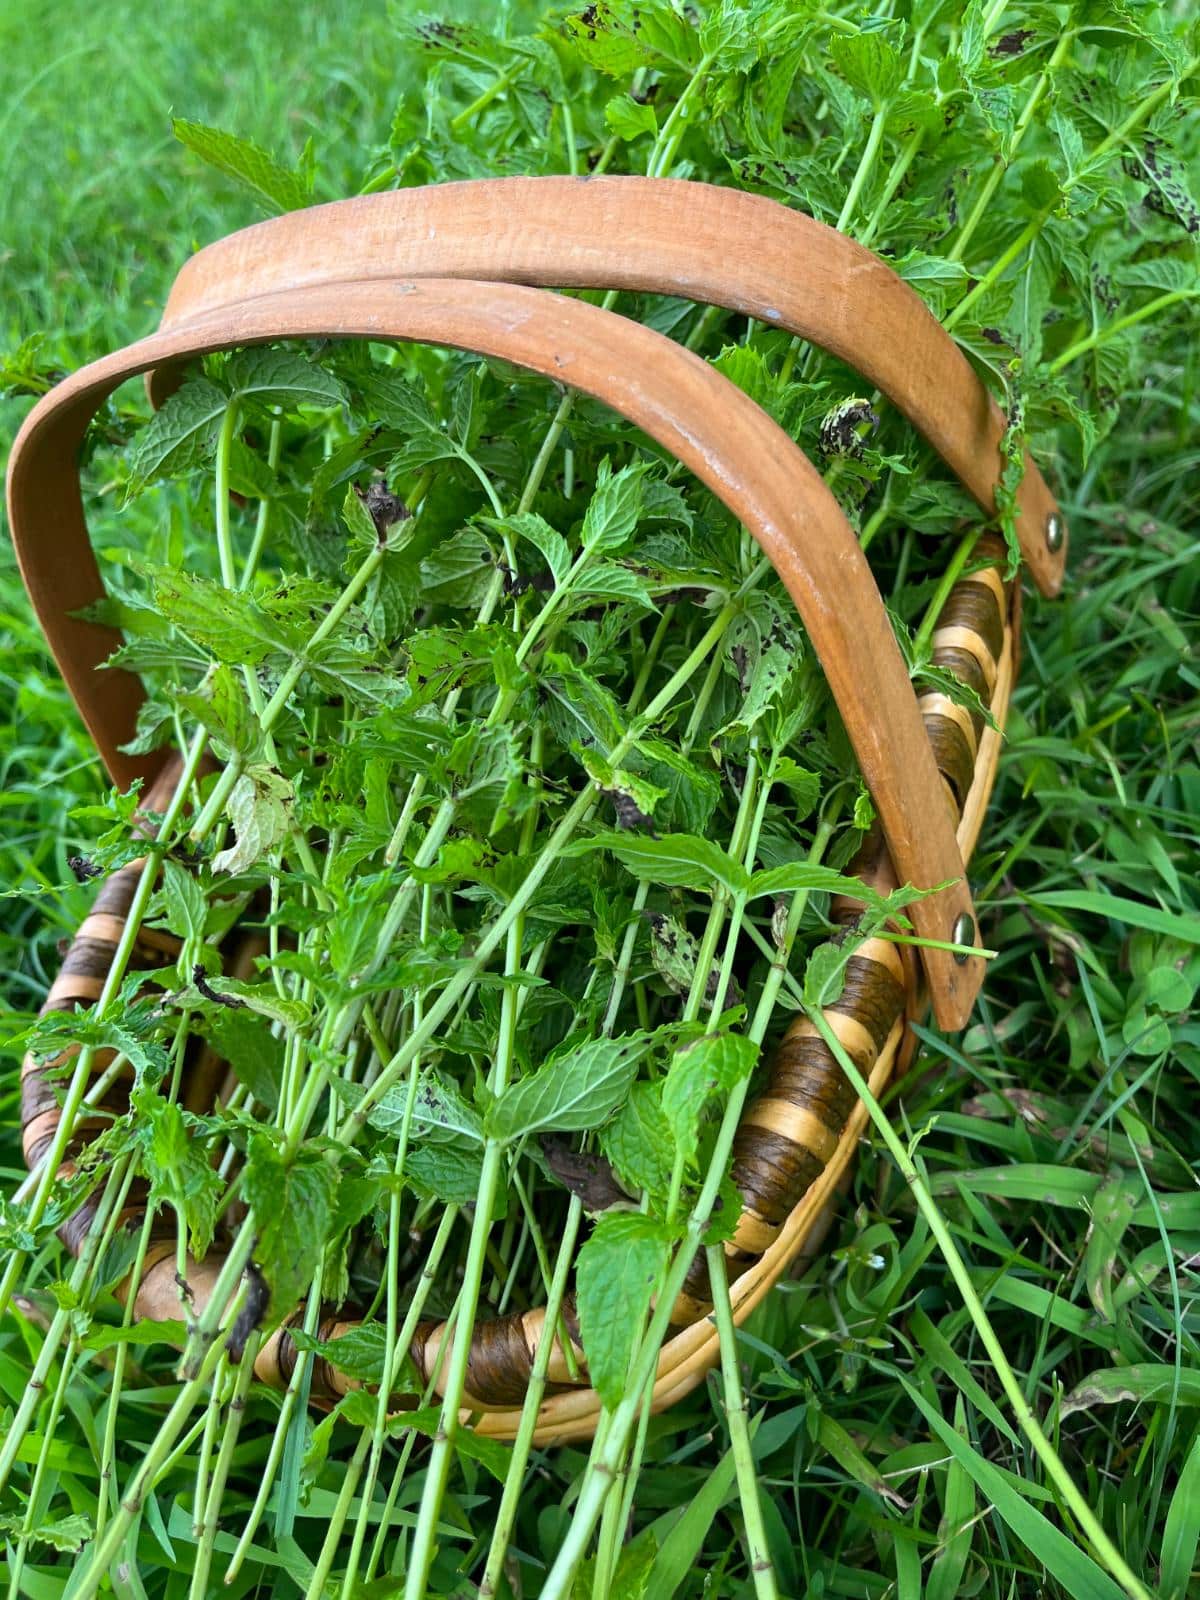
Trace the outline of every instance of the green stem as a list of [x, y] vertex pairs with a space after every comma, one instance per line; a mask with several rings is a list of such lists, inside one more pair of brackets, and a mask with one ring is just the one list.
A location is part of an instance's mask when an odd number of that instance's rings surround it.
[[458, 1314], [437, 1434], [430, 1455], [407, 1573], [405, 1600], [422, 1600], [435, 1551], [440, 1509], [448, 1480], [454, 1437], [459, 1425], [459, 1410], [465, 1386], [480, 1285], [485, 1265], [485, 1251], [503, 1159], [503, 1146], [491, 1139], [484, 1146], [483, 1163], [458, 1308]]
[[[368, 1515], [383, 1456], [389, 1399], [397, 1363], [408, 1351], [458, 1213], [456, 1207], [450, 1206], [443, 1211], [435, 1237], [418, 1282], [413, 1291], [403, 1325], [398, 1326], [399, 1286], [394, 1268], [388, 1272], [387, 1342], [384, 1369], [389, 1378], [381, 1387], [375, 1425], [371, 1438], [372, 1449], [341, 1593], [341, 1600], [351, 1600], [369, 1520]], [[388, 1213], [394, 1240], [399, 1234], [399, 1196], [394, 1196]]]
[[652, 177], [664, 176], [672, 164], [679, 145], [686, 131], [686, 123], [690, 117], [692, 97], [712, 64], [714, 56], [706, 54], [700, 61], [673, 107], [657, 137], [648, 162], [648, 175]]
[[1121, 333], [1177, 303], [1197, 297], [1200, 293], [1198, 289], [1183, 288], [1163, 293], [1113, 323], [1096, 328], [1090, 335], [1077, 341], [1049, 363], [1047, 370], [1052, 377], [1080, 356], [1104, 344]]
[[1015, 125], [1007, 160], [1003, 162], [997, 153], [993, 166], [953, 248], [949, 253], [948, 260], [960, 261], [1016, 153], [1049, 86], [1054, 69], [1060, 65], [1074, 42], [1075, 33], [1068, 29], [1060, 38], [1047, 64], [1040, 74], [1022, 112]]
[[[25, 1512], [10, 1571], [9, 1600], [16, 1600], [23, 1590], [21, 1580], [29, 1542], [35, 1526], [40, 1519], [40, 1504], [44, 1480], [48, 1465], [49, 1452], [43, 1448], [39, 1456], [29, 1488]], [[58, 1420], [64, 1404], [69, 1383], [74, 1371], [76, 1345], [73, 1338], [62, 1358], [58, 1380], [44, 1426], [44, 1438], [48, 1441], [54, 1438]]]
[[498, 1591], [505, 1556], [511, 1539], [538, 1417], [545, 1390], [549, 1365], [555, 1342], [554, 1331], [557, 1326], [570, 1270], [574, 1261], [575, 1245], [582, 1216], [582, 1206], [578, 1198], [572, 1196], [563, 1228], [562, 1241], [548, 1295], [543, 1333], [536, 1352], [510, 1461], [506, 1473], [504, 1489], [479, 1593], [479, 1600], [490, 1600]]
[[[885, 103], [876, 108], [867, 139], [835, 225], [839, 232], [847, 229], [857, 207], [860, 196], [875, 164], [882, 143], [890, 104]], [[797, 335], [791, 341], [780, 370], [779, 379], [781, 387], [790, 381], [803, 340]]]
[[914, 652], [919, 660], [929, 647], [940, 616], [953, 588], [958, 581], [983, 530], [980, 525], [968, 532], [960, 542], [939, 583], [932, 600], [926, 611], [913, 642]]
[[[90, 1079], [96, 1048], [85, 1044], [77, 1057], [54, 1139], [43, 1159], [38, 1182], [24, 1223], [32, 1232], [41, 1225]], [[96, 1011], [102, 1014], [121, 987], [157, 877], [158, 855], [151, 853], [139, 878], [113, 960], [96, 1003]], [[206, 735], [198, 732], [185, 759], [176, 788], [166, 810], [160, 832], [160, 841], [169, 840], [190, 792], [205, 746]], [[0, 1317], [4, 1316], [27, 1257], [25, 1251], [11, 1251], [0, 1291]]]
[[[340, 624], [351, 606], [379, 568], [386, 553], [385, 547], [377, 545], [360, 565], [311, 637], [303, 653], [298, 655], [281, 679], [275, 692], [259, 717], [259, 727], [264, 734], [269, 733], [283, 711], [300, 678], [309, 665], [310, 653], [328, 638]], [[226, 767], [190, 832], [193, 841], [201, 841], [214, 826], [244, 769], [245, 763], [243, 757], [235, 756]]]
[[236, 587], [236, 576], [233, 557], [229, 515], [229, 488], [231, 453], [236, 433], [239, 410], [238, 400], [235, 396], [227, 404], [218, 437], [215, 460], [214, 484], [215, 502], [215, 522], [221, 577], [225, 587], [232, 590]]
[[196, 1600], [203, 1600], [208, 1591], [208, 1582], [219, 1524], [220, 1511], [236, 1444], [239, 1436], [251, 1383], [254, 1377], [254, 1362], [260, 1341], [256, 1333], [246, 1345], [227, 1410], [224, 1430], [197, 1533], [198, 1543], [189, 1594]]
[[757, 1471], [753, 1457], [746, 1398], [741, 1382], [724, 1247], [719, 1244], [707, 1247], [706, 1256], [721, 1357], [726, 1417], [728, 1423], [752, 1573], [757, 1600], [778, 1600], [778, 1592], [762, 1514]]
[[[248, 587], [259, 567], [269, 529], [271, 500], [265, 497], [260, 502], [253, 539], [237, 588], [243, 591]], [[271, 423], [268, 447], [267, 464], [273, 474], [277, 472], [281, 453], [282, 433], [282, 422], [277, 416]]]
[[[82, 1577], [73, 1592], [74, 1600], [90, 1600], [97, 1592], [136, 1518], [140, 1516], [146, 1494], [171, 1455], [172, 1447], [195, 1404], [203, 1395], [220, 1361], [226, 1357], [223, 1343], [214, 1340], [194, 1377], [184, 1384], [154, 1438], [147, 1447], [137, 1471], [121, 1499], [117, 1511], [103, 1536], [96, 1540]], [[235, 1316], [238, 1304], [230, 1304], [228, 1316]]]
[[[304, 1353], [294, 1366], [272, 1433], [267, 1459], [263, 1467], [254, 1501], [224, 1575], [224, 1585], [232, 1585], [246, 1557], [265, 1512], [290, 1433], [290, 1424], [310, 1367], [311, 1357]], [[320, 1290], [324, 1269], [324, 1256], [308, 1293], [302, 1326], [305, 1333], [315, 1336], [320, 1320]]]
[[527, 58], [519, 56], [474, 101], [450, 120], [450, 127], [456, 134], [461, 132], [467, 125], [517, 78], [528, 63]]
[[[710, 1219], [750, 1085], [745, 1079], [731, 1094], [716, 1135], [710, 1167], [693, 1208], [678, 1251], [667, 1272], [662, 1290], [631, 1369], [631, 1377], [625, 1397], [607, 1418], [603, 1447], [594, 1449], [569, 1531], [540, 1591], [540, 1600], [565, 1600], [614, 1480], [615, 1469], [625, 1453], [628, 1437], [640, 1410], [645, 1389], [652, 1381], [675, 1302]], [[757, 1045], [763, 1042], [787, 968], [791, 948], [809, 896], [806, 890], [793, 896], [778, 956], [767, 974], [748, 1034]], [[820, 822], [807, 860], [819, 863], [835, 830], [836, 810]]]
[[881, 147], [889, 111], [889, 104], [885, 102], [876, 109], [867, 140], [835, 226], [840, 233], [847, 230], [856, 210], [863, 190], [872, 172]]

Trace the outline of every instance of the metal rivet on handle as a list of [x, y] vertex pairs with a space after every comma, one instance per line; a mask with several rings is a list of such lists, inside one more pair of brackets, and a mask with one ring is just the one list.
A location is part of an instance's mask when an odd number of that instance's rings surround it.
[[1051, 512], [1047, 517], [1045, 525], [1045, 542], [1048, 552], [1053, 555], [1057, 553], [1063, 545], [1065, 533], [1065, 525], [1061, 514], [1057, 512]]
[[[976, 941], [976, 930], [974, 920], [969, 913], [963, 913], [956, 919], [953, 929], [952, 937], [955, 944], [962, 945], [974, 945]], [[965, 965], [969, 958], [965, 951], [957, 951], [954, 955], [955, 962], [960, 965]]]

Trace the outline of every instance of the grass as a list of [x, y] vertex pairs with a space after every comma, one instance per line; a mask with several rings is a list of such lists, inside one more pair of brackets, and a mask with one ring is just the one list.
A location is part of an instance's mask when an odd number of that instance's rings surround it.
[[[1200, 1034], [1193, 1012], [1200, 926], [1197, 614], [1200, 609], [1196, 322], [1182, 306], [1162, 326], [1137, 397], [1063, 498], [1074, 538], [1067, 595], [1055, 604], [1027, 598], [1023, 670], [999, 781], [973, 871], [985, 944], [999, 951], [974, 1023], [955, 1039], [927, 1030], [918, 1069], [888, 1107], [1026, 1398], [1127, 1567], [1163, 1600], [1189, 1592], [1200, 1526], [1197, 1114]], [[894, 1156], [878, 1137], [868, 1143], [823, 1254], [771, 1295], [738, 1340], [753, 1456], [762, 1488], [760, 1529], [784, 1595], [951, 1596], [1116, 1593], [1092, 1559], [1059, 1490], [1012, 1423], [995, 1366]], [[30, 13], [11, 4], [0, 20], [1, 252], [8, 343], [44, 328], [55, 364], [70, 368], [151, 328], [174, 270], [190, 247], [254, 219], [252, 204], [176, 147], [168, 112], [228, 127], [294, 157], [311, 131], [321, 145], [321, 198], [348, 191], [385, 133], [408, 66], [381, 11], [350, 32], [334, 12], [240, 4], [87, 8], [72, 0]], [[28, 891], [4, 902], [0, 978], [13, 1008], [34, 1009], [89, 899], [66, 866], [82, 835], [70, 807], [94, 798], [104, 780], [32, 623], [6, 549], [0, 567], [0, 673], [12, 713], [0, 731], [3, 881]], [[748, 1594], [747, 1540], [719, 1374], [649, 1427], [630, 1532], [652, 1531], [657, 1554], [641, 1580], [631, 1544], [625, 1594]], [[303, 1470], [293, 1429], [277, 1494], [232, 1592], [305, 1590], [353, 1448], [335, 1435], [328, 1463]], [[195, 1547], [191, 1507], [201, 1440], [185, 1433], [126, 1558], [153, 1594], [186, 1594]], [[563, 1541], [585, 1480], [585, 1451], [534, 1451], [513, 1538], [526, 1594]], [[80, 1366], [67, 1389], [44, 1492], [83, 1511], [111, 1373], [99, 1360]], [[500, 1493], [485, 1464], [471, 1463], [452, 1480], [434, 1578], [443, 1593], [488, 1545]], [[219, 1558], [230, 1556], [268, 1451], [277, 1403], [258, 1396], [232, 1456]], [[121, 1462], [134, 1466], [180, 1389], [133, 1370], [121, 1401]], [[0, 1329], [0, 1397], [18, 1404], [49, 1301]], [[15, 1068], [0, 1083], [4, 1180], [19, 1176]], [[21, 1593], [58, 1596], [67, 1570], [39, 1548], [25, 1566]], [[0, 429], [8, 439], [26, 403], [0, 402]]]

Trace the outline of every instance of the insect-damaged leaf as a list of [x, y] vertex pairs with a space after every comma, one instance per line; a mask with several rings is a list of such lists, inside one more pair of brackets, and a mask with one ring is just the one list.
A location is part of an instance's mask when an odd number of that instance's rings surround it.
[[581, 1333], [591, 1381], [607, 1408], [614, 1408], [623, 1396], [633, 1350], [642, 1334], [650, 1304], [667, 1263], [672, 1238], [664, 1224], [644, 1214], [623, 1212], [603, 1215], [579, 1254], [576, 1270], [576, 1294]]
[[212, 865], [215, 872], [241, 873], [256, 864], [287, 836], [294, 797], [291, 783], [279, 773], [265, 765], [249, 767], [238, 780], [230, 794], [226, 808], [236, 834], [235, 843], [214, 856]]
[[155, 598], [161, 613], [219, 660], [234, 665], [256, 665], [275, 652], [289, 653], [304, 640], [271, 615], [249, 594], [234, 594], [222, 585], [180, 570], [160, 570], [155, 575]]

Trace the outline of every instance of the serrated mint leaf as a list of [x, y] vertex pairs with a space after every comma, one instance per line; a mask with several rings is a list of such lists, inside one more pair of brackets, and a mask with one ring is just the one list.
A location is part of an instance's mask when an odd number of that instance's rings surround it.
[[[244, 1000], [241, 1008], [220, 1007], [212, 1011], [205, 1024], [210, 1041], [257, 1102], [272, 1112], [277, 1109], [284, 1068], [284, 1041], [271, 1032], [269, 1024], [273, 1019], [250, 1006], [241, 995], [235, 997]], [[218, 980], [220, 987], [224, 989], [224, 981]]]
[[0, 1530], [10, 1535], [14, 1543], [26, 1536], [30, 1543], [64, 1553], [78, 1553], [93, 1534], [93, 1524], [83, 1513], [73, 1513], [61, 1518], [35, 1521], [26, 1534], [24, 1513], [0, 1512]]
[[641, 513], [643, 478], [647, 469], [645, 463], [637, 463], [613, 473], [606, 458], [601, 464], [597, 474], [596, 487], [585, 514], [581, 535], [583, 549], [594, 555], [618, 551], [629, 542], [636, 528]]
[[600, 0], [564, 20], [564, 34], [569, 46], [590, 66], [612, 78], [626, 78], [647, 64], [651, 53], [633, 28], [618, 15], [616, 8]]
[[803, 861], [796, 861], [778, 867], [756, 871], [752, 876], [748, 893], [750, 898], [798, 892], [804, 890], [851, 896], [870, 904], [882, 904], [881, 898], [858, 879], [845, 876], [828, 867]]
[[493, 524], [499, 528], [505, 528], [532, 544], [542, 555], [548, 567], [556, 589], [562, 586], [572, 566], [572, 557], [565, 539], [540, 516], [534, 513], [520, 513]]
[[238, 399], [267, 407], [278, 407], [291, 412], [302, 405], [325, 409], [345, 403], [348, 398], [346, 388], [338, 379], [295, 351], [262, 347], [255, 347], [237, 352], [228, 359], [224, 378]]
[[771, 770], [772, 781], [785, 787], [789, 792], [793, 820], [801, 821], [810, 815], [820, 797], [821, 787], [820, 779], [816, 773], [802, 767], [790, 757], [779, 757]]
[[697, 941], [684, 925], [666, 913], [648, 912], [646, 916], [650, 932], [650, 955], [655, 969], [674, 993], [687, 995], [694, 980], [698, 951]]
[[312, 183], [301, 171], [284, 167], [264, 150], [250, 141], [207, 125], [174, 118], [171, 125], [177, 139], [207, 163], [236, 180], [252, 191], [269, 212], [284, 212], [305, 207], [311, 203]]
[[450, 538], [441, 542], [421, 561], [414, 596], [422, 605], [440, 604], [475, 608], [483, 601], [493, 582], [496, 565], [496, 554], [490, 542], [478, 526], [467, 526]]
[[486, 1116], [485, 1127], [489, 1137], [506, 1141], [542, 1132], [580, 1132], [595, 1129], [622, 1104], [636, 1075], [638, 1064], [653, 1042], [653, 1035], [635, 1032], [615, 1039], [595, 1038], [556, 1054], [531, 1075], [511, 1085], [496, 1100]]
[[725, 1101], [732, 1090], [753, 1070], [759, 1055], [759, 1046], [744, 1036], [726, 1033], [703, 1036], [677, 1051], [672, 1059], [662, 1088], [662, 1110], [671, 1129], [678, 1149], [690, 1165], [696, 1161], [701, 1120], [709, 1104], [715, 1100]]
[[[313, 1013], [310, 1005], [300, 998], [280, 995], [271, 982], [254, 983], [228, 976], [222, 975], [204, 980], [208, 993], [199, 995], [199, 1003], [225, 1010], [246, 1009], [290, 1029], [305, 1029], [312, 1020]], [[196, 997], [189, 993], [187, 1003], [194, 1006], [198, 1003]], [[286, 967], [285, 955], [280, 955], [279, 964]]]
[[163, 570], [154, 574], [155, 597], [163, 615], [219, 660], [236, 665], [257, 665], [273, 652], [290, 652], [290, 635], [248, 594], [234, 594], [221, 585], [186, 572]]
[[634, 1195], [644, 1190], [653, 1197], [665, 1197], [669, 1191], [675, 1148], [671, 1126], [662, 1107], [662, 1084], [661, 1080], [652, 1083], [638, 1082], [633, 1085], [627, 1100], [614, 1117], [599, 1130], [600, 1148], [610, 1161], [622, 1185]]
[[204, 461], [215, 448], [216, 440], [229, 400], [227, 393], [206, 378], [193, 378], [170, 396], [136, 437], [128, 458], [130, 479], [127, 492], [131, 498], [153, 481], [187, 473]]
[[202, 1259], [212, 1241], [218, 1204], [225, 1184], [212, 1164], [207, 1149], [199, 1139], [194, 1139], [182, 1108], [147, 1087], [134, 1089], [130, 1102], [137, 1116], [137, 1138], [141, 1153], [141, 1166], [150, 1183], [151, 1203], [171, 1205], [186, 1225], [190, 1250], [195, 1257]]
[[170, 932], [190, 946], [203, 941], [207, 912], [207, 901], [203, 890], [194, 875], [169, 857], [163, 859], [160, 895], [163, 909], [160, 921]]
[[873, 32], [854, 35], [832, 34], [828, 47], [829, 56], [836, 70], [878, 110], [897, 90], [904, 76], [904, 65], [896, 50], [881, 32]]
[[645, 134], [656, 135], [658, 130], [657, 116], [651, 103], [637, 101], [628, 93], [610, 99], [605, 107], [605, 121], [612, 132], [625, 141], [632, 141]]
[[846, 966], [856, 947], [853, 941], [844, 941], [839, 944], [829, 942], [819, 946], [811, 953], [805, 968], [803, 992], [806, 1004], [814, 1010], [820, 1010], [835, 1003], [840, 997], [844, 987]]
[[644, 579], [628, 568], [612, 562], [589, 563], [572, 585], [572, 599], [589, 606], [597, 601], [630, 601], [649, 610], [656, 610], [657, 606]]
[[183, 692], [178, 695], [179, 703], [211, 733], [216, 753], [226, 759], [235, 754], [250, 761], [262, 758], [265, 740], [240, 676], [224, 661], [212, 671], [203, 692]]
[[576, 1303], [589, 1377], [606, 1408], [613, 1409], [623, 1397], [632, 1355], [643, 1333], [651, 1302], [658, 1288], [669, 1257], [671, 1239], [662, 1222], [640, 1213], [619, 1212], [602, 1215], [579, 1254], [576, 1267]]
[[484, 1125], [482, 1117], [463, 1097], [453, 1084], [430, 1070], [423, 1075], [417, 1087], [413, 1110], [413, 1119], [418, 1135], [423, 1138], [450, 1136], [464, 1138], [471, 1142], [482, 1144], [484, 1137]]
[[573, 841], [562, 853], [577, 856], [600, 850], [609, 852], [641, 880], [666, 886], [686, 888], [712, 893], [722, 887], [732, 894], [745, 893], [752, 881], [746, 870], [717, 845], [708, 840], [692, 835], [673, 834], [652, 838], [613, 831]]
[[[322, 1340], [297, 1327], [290, 1330], [296, 1349], [324, 1357], [347, 1378], [366, 1385], [381, 1385], [385, 1379], [387, 1358], [387, 1331], [383, 1322], [365, 1321], [330, 1341]], [[407, 1359], [396, 1361], [394, 1350], [389, 1389], [390, 1393], [421, 1392], [414, 1381], [411, 1366]], [[373, 1423], [377, 1402], [373, 1394], [369, 1399], [369, 1422]]]
[[[405, 1176], [417, 1193], [426, 1198], [439, 1200], [445, 1204], [468, 1205], [476, 1201], [482, 1175], [482, 1146], [459, 1142], [442, 1144], [418, 1144], [410, 1146], [406, 1156]], [[502, 1188], [493, 1211], [493, 1220], [503, 1220], [507, 1207], [507, 1191]]]
[[619, 742], [625, 731], [623, 713], [611, 689], [563, 655], [556, 652], [546, 654], [538, 682], [548, 697], [541, 708], [551, 723], [555, 735], [568, 749], [576, 744], [597, 749], [604, 757]]
[[285, 1161], [270, 1138], [264, 1134], [251, 1137], [241, 1183], [245, 1200], [254, 1209], [259, 1229], [255, 1258], [271, 1291], [270, 1311], [274, 1319], [281, 1320], [308, 1288], [317, 1269], [333, 1217], [338, 1178], [337, 1170], [323, 1154], [303, 1149], [292, 1162]]
[[1160, 255], [1123, 266], [1116, 275], [1119, 282], [1130, 287], [1151, 288], [1164, 292], [1172, 292], [1191, 297], [1200, 295], [1200, 269], [1195, 261]]

